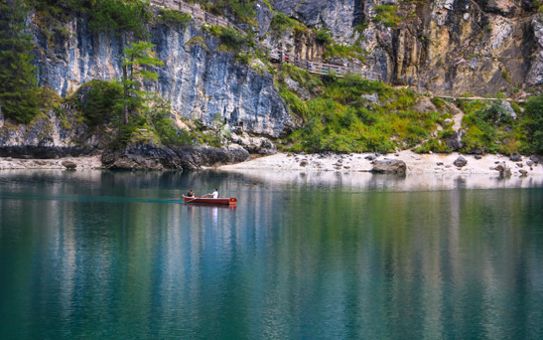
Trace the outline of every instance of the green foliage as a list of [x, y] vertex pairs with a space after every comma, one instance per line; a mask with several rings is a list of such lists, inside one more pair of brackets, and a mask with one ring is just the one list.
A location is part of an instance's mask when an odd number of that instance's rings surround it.
[[281, 12], [275, 12], [270, 25], [271, 29], [278, 34], [282, 34], [290, 30], [300, 32], [307, 31], [307, 27], [298, 21], [292, 18]]
[[253, 45], [253, 41], [245, 34], [235, 29], [228, 27], [224, 27], [216, 25], [212, 25], [206, 27], [209, 33], [210, 33], [220, 39], [220, 47], [222, 50], [233, 51], [239, 51], [242, 49]]
[[290, 109], [292, 113], [293, 113], [300, 117], [304, 118], [308, 118], [308, 109], [306, 103], [300, 98], [299, 98], [297, 94], [290, 90], [285, 86], [281, 86], [279, 89], [279, 93], [282, 98]]
[[149, 2], [142, 0], [94, 0], [91, 7], [89, 24], [90, 28], [96, 32], [129, 32], [140, 38], [146, 34], [145, 25], [151, 17]]
[[433, 152], [434, 153], [448, 153], [453, 151], [448, 146], [445, 142], [439, 139], [432, 138], [414, 149], [414, 152], [422, 154]]
[[180, 12], [175, 10], [167, 9], [160, 9], [159, 14], [159, 22], [172, 27], [185, 27], [191, 20], [191, 16], [188, 14]]
[[17, 1], [10, 2], [2, 1], [0, 5], [0, 111], [6, 117], [21, 123], [29, 123], [40, 111], [40, 92], [37, 86], [37, 79], [32, 55], [33, 44], [30, 36], [24, 32], [26, 11], [21, 2]]
[[[82, 114], [84, 120], [90, 127], [99, 128], [108, 127], [117, 134], [109, 137], [113, 140], [113, 147], [121, 147], [129, 143], [142, 142], [151, 142], [156, 144], [173, 145], [186, 145], [191, 144], [194, 137], [190, 132], [178, 129], [172, 116], [172, 111], [170, 105], [158, 96], [150, 93], [143, 93], [140, 100], [126, 125], [122, 121], [123, 107], [125, 103], [122, 84], [116, 81], [109, 81], [93, 80], [83, 85], [74, 96], [68, 99]], [[59, 112], [61, 117], [62, 120], [62, 112]]]
[[532, 97], [527, 102], [524, 114], [524, 119], [522, 123], [522, 126], [525, 132], [526, 144], [525, 151], [539, 154], [543, 154], [543, 95]]
[[467, 153], [498, 153], [511, 154], [520, 152], [522, 148], [521, 141], [521, 137], [522, 133], [519, 128], [518, 122], [514, 121], [510, 115], [505, 111], [499, 101], [495, 102], [471, 101], [460, 101], [459, 106], [465, 113], [462, 125], [465, 133], [462, 139], [463, 146], [461, 151]]
[[292, 64], [285, 63], [281, 65], [281, 73], [279, 74], [281, 82], [284, 82], [286, 77], [288, 77], [297, 82], [302, 87], [306, 89], [313, 94], [318, 94], [324, 84], [320, 76], [310, 73], [306, 70], [298, 67]]
[[326, 47], [323, 57], [326, 59], [335, 58], [341, 58], [355, 60], [355, 59], [359, 60], [363, 62], [365, 61], [365, 51], [359, 46], [349, 45], [345, 44], [329, 43]]
[[171, 107], [168, 102], [157, 96], [153, 96], [151, 102], [146, 107], [142, 114], [145, 118], [147, 116], [146, 125], [155, 135], [155, 139], [161, 141], [159, 142], [165, 145], [188, 145], [192, 144], [193, 136], [189, 131], [181, 130], [176, 127], [174, 118]]
[[[416, 102], [416, 96], [414, 92], [407, 90], [397, 90], [383, 83], [365, 80], [357, 76], [352, 75], [344, 78], [336, 78], [326, 77], [322, 80], [320, 93], [308, 101], [303, 101], [291, 91], [286, 90], [284, 85], [280, 87], [280, 92], [292, 113], [302, 117], [305, 126], [293, 133], [284, 141], [292, 151], [318, 152], [322, 151], [343, 152], [363, 152], [367, 151], [386, 152], [413, 147], [428, 139], [440, 120], [440, 115], [436, 113], [426, 113], [416, 112], [411, 109]], [[379, 102], [375, 103], [366, 99], [363, 95], [375, 95], [379, 96]], [[305, 84], [299, 73], [296, 77], [299, 84]], [[290, 70], [293, 75], [298, 74]]]
[[256, 2], [255, 0], [191, 0], [190, 2], [198, 3], [206, 10], [218, 16], [231, 15], [239, 22], [253, 26], [257, 25], [255, 8]]
[[329, 31], [327, 30], [321, 29], [317, 31], [316, 34], [315, 38], [317, 43], [321, 45], [327, 45], [332, 43], [333, 41], [333, 39]]
[[139, 41], [132, 44], [124, 50], [123, 71], [122, 81], [123, 91], [123, 107], [125, 124], [128, 124], [129, 116], [134, 114], [137, 110], [145, 101], [145, 92], [140, 90], [145, 81], [157, 81], [158, 75], [154, 69], [163, 65], [162, 61], [156, 58], [153, 49], [154, 45], [146, 41]]
[[208, 50], [208, 47], [204, 37], [201, 35], [195, 35], [197, 36], [193, 36], [189, 41], [187, 41], [185, 45], [188, 46], [197, 46], [201, 47], [206, 50]]
[[76, 94], [78, 100], [79, 108], [83, 114], [87, 124], [92, 127], [112, 122], [118, 122], [121, 116], [122, 110], [121, 104], [123, 96], [123, 87], [119, 82], [115, 81], [92, 80], [81, 87]]
[[149, 0], [82, 0], [84, 1], [70, 0], [57, 1], [51, 0], [28, 0], [37, 11], [39, 19], [43, 21], [41, 26], [50, 39], [53, 34], [62, 34], [66, 31], [63, 26], [66, 21], [70, 18], [77, 15], [88, 17], [89, 23], [89, 27], [95, 32], [131, 33], [140, 38], [144, 37], [146, 34], [145, 24], [152, 18]]
[[375, 12], [376, 14], [374, 18], [374, 22], [380, 23], [387, 27], [396, 28], [401, 21], [398, 11], [398, 6], [391, 4], [381, 4], [376, 6], [375, 7]]

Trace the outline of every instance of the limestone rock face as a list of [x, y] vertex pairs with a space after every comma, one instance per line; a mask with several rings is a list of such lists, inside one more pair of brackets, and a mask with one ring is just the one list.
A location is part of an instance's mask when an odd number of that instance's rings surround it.
[[[233, 53], [219, 51], [217, 39], [203, 31], [202, 27], [193, 22], [185, 28], [176, 28], [160, 25], [150, 28], [152, 40], [156, 47], [157, 55], [164, 63], [164, 67], [159, 69], [159, 80], [157, 84], [148, 85], [148, 90], [153, 90], [172, 103], [173, 107], [182, 117], [201, 120], [205, 124], [210, 124], [218, 118], [232, 126], [242, 126], [248, 132], [276, 137], [293, 126], [285, 105], [273, 85], [272, 76], [266, 72], [260, 72], [243, 63], [237, 61]], [[75, 18], [66, 25], [67, 38], [51, 46], [47, 38], [43, 35], [38, 27], [34, 27], [34, 34], [39, 47], [39, 57], [38, 66], [40, 84], [50, 87], [62, 96], [70, 95], [84, 83], [94, 79], [120, 79], [121, 74], [122, 42], [121, 38], [113, 34], [92, 34], [87, 26], [86, 20]]]
[[[276, 9], [304, 22], [309, 26], [328, 29], [337, 41], [358, 45], [367, 51], [366, 62], [363, 67], [379, 78], [400, 85], [407, 85], [441, 94], [457, 95], [469, 92], [480, 95], [510, 92], [515, 88], [531, 87], [543, 84], [543, 20], [534, 1], [512, 0], [441, 0], [419, 1], [369, 0], [276, 0], [271, 3]], [[398, 25], [385, 25], [378, 12], [388, 5], [399, 19]]]
[[85, 124], [81, 123], [74, 117], [66, 117], [66, 122], [61, 122], [53, 112], [49, 112], [48, 114], [42, 117], [38, 117], [28, 125], [18, 124], [9, 121], [3, 122], [0, 126], [0, 156], [20, 158], [56, 158], [70, 156], [76, 156], [93, 154], [100, 146], [100, 141], [94, 136], [90, 132]]

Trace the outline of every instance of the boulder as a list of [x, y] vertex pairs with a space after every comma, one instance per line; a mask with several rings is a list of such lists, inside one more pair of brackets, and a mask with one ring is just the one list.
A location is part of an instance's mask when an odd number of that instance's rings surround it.
[[504, 163], [498, 165], [493, 169], [499, 172], [501, 178], [507, 178], [511, 177], [512, 171], [511, 173], [511, 169]]
[[249, 152], [249, 153], [254, 154], [269, 155], [277, 153], [277, 148], [271, 140], [265, 137], [255, 137], [251, 136], [244, 132], [240, 134], [232, 133], [231, 138], [232, 142], [237, 144], [241, 146]]
[[77, 164], [75, 162], [67, 160], [63, 161], [61, 163], [62, 167], [63, 165], [66, 169], [67, 170], [75, 170], [77, 168]]
[[513, 154], [508, 158], [513, 162], [522, 162], [522, 156], [518, 154]]
[[436, 107], [428, 97], [421, 97], [417, 102], [414, 107], [413, 109], [417, 112], [426, 112], [424, 113], [431, 112], [435, 112], [439, 110]]
[[473, 157], [477, 160], [478, 160], [482, 159], [482, 155], [478, 154], [477, 154]]
[[528, 175], [528, 171], [524, 169], [520, 169], [519, 172], [521, 177], [526, 177]]
[[407, 168], [405, 161], [399, 160], [383, 159], [385, 160], [375, 160], [373, 163], [373, 167], [371, 171], [372, 173], [389, 174], [405, 175]]
[[460, 168], [466, 166], [468, 162], [467, 161], [463, 156], [459, 156], [453, 163], [455, 166]]

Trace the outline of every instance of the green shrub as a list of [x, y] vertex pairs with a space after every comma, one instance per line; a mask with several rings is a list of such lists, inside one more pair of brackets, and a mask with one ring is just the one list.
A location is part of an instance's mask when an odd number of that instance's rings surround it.
[[120, 117], [122, 112], [122, 106], [123, 90], [122, 86], [119, 82], [113, 81], [92, 80], [81, 87], [75, 95], [77, 99], [79, 108], [83, 114], [84, 118], [88, 125], [93, 127], [115, 121], [120, 121]]
[[279, 90], [280, 95], [292, 112], [302, 118], [308, 117], [308, 109], [306, 103], [293, 92], [289, 90], [286, 86], [281, 86]]
[[327, 30], [321, 29], [317, 31], [316, 34], [315, 38], [317, 43], [321, 45], [327, 45], [333, 42], [333, 39], [329, 31]]
[[[397, 90], [383, 83], [365, 80], [354, 74], [343, 78], [324, 77], [321, 86], [321, 91], [312, 99], [306, 102], [286, 91], [281, 89], [282, 95], [292, 112], [304, 117], [304, 126], [288, 137], [284, 142], [289, 150], [296, 151], [318, 152], [322, 151], [345, 152], [363, 152], [367, 151], [384, 152], [390, 152], [400, 148], [412, 148], [430, 138], [430, 133], [434, 131], [441, 117], [437, 112], [424, 113], [413, 111], [412, 108], [416, 102], [416, 96], [414, 92], [407, 90]], [[378, 94], [381, 101], [377, 103], [370, 103], [362, 96], [367, 94]], [[289, 70], [296, 76], [299, 83], [303, 84], [303, 78], [299, 79], [301, 74], [295, 70]]]
[[176, 10], [166, 9], [160, 9], [159, 14], [159, 22], [160, 22], [168, 26], [177, 27], [184, 27], [188, 25], [192, 18], [189, 14], [183, 13]]
[[326, 46], [323, 57], [326, 59], [335, 58], [342, 58], [354, 60], [359, 60], [363, 62], [365, 61], [365, 53], [363, 49], [359, 46], [350, 45], [333, 43], [329, 42]]
[[529, 98], [526, 104], [522, 126], [524, 128], [526, 143], [525, 150], [529, 152], [543, 154], [543, 95]]
[[282, 34], [290, 30], [301, 32], [308, 30], [306, 26], [294, 19], [281, 12], [275, 12], [270, 25], [271, 29], [278, 34]]
[[252, 41], [243, 33], [233, 28], [228, 27], [224, 27], [216, 25], [211, 25], [206, 28], [208, 32], [215, 36], [219, 39], [221, 48], [231, 51], [240, 51], [244, 48], [253, 45]]
[[152, 16], [149, 1], [141, 0], [93, 0], [89, 1], [67, 0], [60, 1], [48, 0], [30, 0], [31, 4], [35, 8], [39, 18], [43, 21], [41, 27], [46, 35], [61, 34], [64, 28], [63, 25], [71, 18], [78, 15], [84, 15], [88, 17], [89, 23], [89, 27], [95, 32], [132, 33], [137, 37], [142, 38], [146, 33], [145, 23], [148, 23]]
[[448, 146], [444, 141], [437, 139], [433, 138], [431, 139], [426, 141], [421, 145], [415, 148], [414, 152], [422, 154], [431, 152], [438, 153], [448, 153], [453, 151]]
[[96, 32], [114, 32], [116, 33], [131, 32], [140, 38], [146, 35], [146, 31], [145, 24], [149, 21], [152, 16], [148, 1], [134, 0], [130, 1], [124, 0], [94, 0], [91, 4], [89, 25], [91, 29]]
[[376, 14], [374, 18], [374, 22], [380, 23], [387, 27], [395, 28], [401, 22], [401, 18], [398, 13], [398, 6], [391, 4], [383, 4], [375, 6], [375, 10]]
[[465, 114], [462, 124], [465, 133], [462, 139], [463, 146], [461, 151], [468, 153], [480, 152], [487, 153], [498, 153], [510, 154], [519, 152], [523, 150], [522, 140], [522, 133], [519, 129], [519, 119], [515, 120], [506, 112], [499, 101], [493, 102], [476, 101], [460, 101], [459, 106], [464, 110]]
[[312, 74], [307, 71], [292, 64], [285, 63], [281, 65], [281, 70], [280, 75], [282, 82], [287, 77], [289, 77], [298, 83], [302, 87], [306, 89], [311, 93], [316, 94], [320, 91], [323, 85], [323, 82], [320, 76]]

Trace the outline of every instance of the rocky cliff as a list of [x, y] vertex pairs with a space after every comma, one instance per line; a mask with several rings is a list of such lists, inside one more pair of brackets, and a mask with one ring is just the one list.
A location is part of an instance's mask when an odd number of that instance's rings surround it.
[[[285, 74], [279, 66], [270, 64], [287, 55], [292, 60], [308, 60], [348, 66], [365, 76], [379, 79], [394, 85], [406, 85], [422, 92], [455, 96], [468, 93], [483, 96], [502, 92], [512, 95], [520, 95], [525, 90], [535, 93], [543, 82], [543, 18], [537, 1], [523, 0], [293, 0], [258, 1], [253, 2], [255, 15], [250, 26], [228, 11], [220, 14], [229, 19], [232, 27], [241, 27], [243, 39], [249, 39], [251, 47], [243, 51], [225, 47], [220, 37], [213, 33], [203, 21], [194, 19], [179, 25], [170, 25], [154, 20], [149, 21], [146, 28], [157, 55], [165, 64], [158, 69], [158, 81], [147, 83], [146, 88], [158, 93], [171, 104], [178, 117], [200, 121], [205, 126], [224, 124], [228, 133], [236, 131], [229, 140], [253, 152], [268, 153], [275, 152], [275, 146], [267, 140], [254, 139], [254, 135], [273, 137], [283, 136], [303, 120], [290, 111], [292, 104], [284, 95], [295, 94], [302, 103], [322, 94], [324, 83], [317, 81], [306, 82], [310, 88], [305, 88]], [[39, 85], [50, 88], [62, 97], [68, 97], [89, 81], [96, 79], [108, 80], [121, 78], [122, 52], [127, 45], [126, 36], [117, 32], [99, 33], [91, 31], [86, 15], [71, 15], [52, 36], [36, 13], [31, 12], [28, 22], [36, 47]], [[20, 153], [33, 155], [43, 148], [55, 150], [51, 155], [92, 153], [102, 147], [100, 139], [74, 118], [68, 126], [52, 111], [27, 126], [17, 126], [0, 118], [0, 144], [2, 153], [10, 155]], [[364, 93], [365, 98], [349, 98], [347, 105], [367, 101], [375, 114], [375, 106], [390, 104], [386, 96], [379, 103], [377, 93]], [[459, 117], [455, 131], [459, 132], [463, 121]], [[282, 22], [275, 20], [282, 15]]]
[[421, 90], [430, 90], [436, 93], [456, 95], [467, 93], [483, 95], [501, 92], [512, 93], [526, 87], [537, 87], [543, 83], [543, 21], [539, 12], [539, 2], [527, 0], [440, 0], [426, 1], [410, 0], [406, 1], [388, 0], [298, 0], [290, 1], [276, 0], [272, 3], [276, 9], [294, 17], [311, 26], [329, 29], [335, 40], [361, 46], [366, 52], [366, 67], [378, 74], [379, 78], [398, 85], [409, 85]]
[[[292, 125], [285, 106], [273, 85], [272, 76], [268, 73], [255, 70], [245, 63], [236, 60], [234, 53], [219, 51], [219, 44], [216, 38], [204, 31], [201, 26], [193, 22], [185, 27], [172, 27], [164, 25], [156, 25], [150, 28], [150, 35], [159, 57], [164, 63], [164, 67], [159, 69], [159, 81], [147, 87], [151, 90], [155, 90], [164, 98], [171, 102], [173, 107], [182, 117], [201, 120], [204, 124], [210, 124], [217, 119], [228, 123], [232, 127], [243, 126], [246, 132], [277, 137]], [[73, 18], [65, 27], [65, 38], [51, 42], [43, 33], [42, 28], [35, 25], [33, 30], [39, 50], [39, 60], [38, 64], [40, 84], [52, 88], [62, 96], [66, 96], [74, 92], [84, 83], [94, 79], [120, 79], [123, 38], [114, 34], [92, 34], [83, 18]]]

